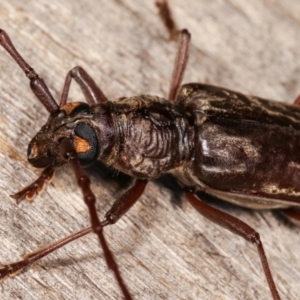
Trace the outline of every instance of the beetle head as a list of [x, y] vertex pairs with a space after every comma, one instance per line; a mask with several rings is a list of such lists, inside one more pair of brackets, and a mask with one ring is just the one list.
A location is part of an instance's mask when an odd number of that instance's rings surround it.
[[98, 143], [95, 131], [89, 122], [89, 106], [85, 103], [73, 102], [67, 104], [55, 113], [51, 114], [47, 122], [30, 142], [28, 147], [27, 156], [30, 164], [37, 168], [44, 168], [50, 166], [57, 167], [62, 165], [67, 162], [65, 156], [64, 150], [61, 146], [61, 142], [65, 139], [69, 139], [72, 143], [77, 154], [80, 162], [84, 167], [94, 162], [97, 158], [99, 150]]

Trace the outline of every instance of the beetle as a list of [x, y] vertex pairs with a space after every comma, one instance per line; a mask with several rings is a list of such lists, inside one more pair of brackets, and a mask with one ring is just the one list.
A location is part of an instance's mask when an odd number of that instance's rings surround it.
[[[4, 30], [0, 32], [1, 45], [8, 51], [21, 67], [29, 79], [33, 92], [50, 113], [50, 118], [30, 143], [28, 149], [28, 160], [33, 166], [45, 169], [36, 181], [13, 196], [19, 201], [24, 197], [31, 200], [53, 176], [54, 168], [68, 162], [72, 165], [90, 211], [92, 227], [25, 257], [23, 261], [5, 266], [0, 270], [2, 277], [16, 273], [27, 265], [71, 241], [92, 231], [97, 233], [108, 263], [114, 270], [120, 286], [126, 299], [132, 299], [120, 275], [102, 234], [102, 227], [114, 223], [132, 206], [142, 193], [147, 181], [167, 172], [173, 173], [188, 189], [186, 193], [188, 201], [202, 214], [218, 224], [242, 236], [247, 240], [257, 245], [267, 279], [274, 299], [280, 299], [275, 285], [257, 232], [241, 221], [211, 207], [197, 199], [192, 190], [196, 187], [222, 199], [252, 208], [282, 208], [299, 206], [299, 198], [288, 190], [297, 192], [297, 157], [285, 154], [291, 154], [290, 145], [298, 145], [298, 123], [300, 108], [293, 106], [285, 105], [207, 85], [195, 84], [180, 85], [187, 60], [189, 33], [183, 30], [168, 100], [146, 95], [120, 99], [110, 103], [85, 70], [77, 66], [68, 73], [59, 107], [55, 102], [44, 82], [16, 51]], [[105, 217], [104, 221], [100, 222], [96, 214], [93, 194], [89, 187], [89, 182], [80, 165], [87, 166], [100, 157], [108, 164], [138, 179], [132, 188], [117, 200]], [[76, 80], [90, 105], [83, 103], [67, 103], [68, 93], [72, 79]], [[264, 156], [262, 150], [268, 150], [270, 138], [276, 147], [282, 146], [279, 151]], [[287, 173], [291, 180], [286, 182], [278, 175], [284, 165], [288, 166]], [[278, 132], [280, 137], [289, 138], [290, 142], [284, 145], [274, 138]], [[159, 142], [163, 147], [155, 146], [155, 140]], [[268, 168], [271, 164], [275, 168], [270, 172]], [[143, 146], [142, 156], [138, 146]], [[260, 177], [255, 176], [257, 171], [261, 172]], [[118, 130], [118, 140], [116, 141], [116, 130]], [[217, 141], [212, 140], [212, 136], [217, 137]], [[141, 139], [143, 144], [136, 144]], [[287, 185], [293, 183], [292, 187]]]

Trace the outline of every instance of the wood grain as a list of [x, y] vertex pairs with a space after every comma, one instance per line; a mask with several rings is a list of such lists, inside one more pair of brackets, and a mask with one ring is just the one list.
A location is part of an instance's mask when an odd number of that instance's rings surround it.
[[[176, 45], [168, 40], [168, 36], [159, 18], [153, 1], [115, 0], [111, 1], [57, 0], [23, 1], [0, 1], [0, 27], [8, 32], [19, 50], [48, 84], [55, 97], [59, 98], [65, 75], [74, 65], [80, 65], [90, 72], [110, 99], [139, 94], [167, 95]], [[255, 248], [239, 238], [202, 218], [181, 198], [180, 189], [168, 176], [159, 181], [149, 184], [143, 197], [123, 219], [105, 231], [106, 236], [118, 262], [125, 280], [135, 299], [271, 299]], [[221, 1], [189, 0], [171, 0], [170, 4], [179, 28], [188, 28], [192, 34], [190, 59], [184, 82], [206, 82], [266, 98], [280, 99], [291, 103], [300, 91], [300, 62], [299, 58], [300, 4], [298, 0], [281, 1], [277, 0], [225, 0]], [[31, 93], [27, 80], [17, 66], [4, 51], [0, 49], [0, 163], [1, 167], [0, 184], [1, 205], [0, 212], [0, 263], [17, 260], [24, 254], [61, 238], [89, 225], [89, 216], [70, 168], [66, 166], [58, 170], [54, 182], [32, 203], [22, 202], [19, 206], [8, 196], [35, 179], [39, 172], [27, 163], [26, 152], [28, 143], [47, 118], [47, 113]], [[5, 280], [0, 286], [0, 299], [122, 299], [113, 275], [107, 269], [95, 236], [89, 235], [48, 256], [14, 278]], [[220, 205], [223, 209], [247, 222], [259, 231], [282, 299], [299, 300], [300, 282], [299, 229], [287, 225], [272, 212], [249, 211], [227, 205]], [[130, 184], [130, 179], [97, 165], [89, 171], [98, 200], [99, 215], [103, 216], [115, 198]], [[84, 100], [77, 86], [72, 85], [71, 100]], [[181, 199], [181, 207], [172, 204]]]

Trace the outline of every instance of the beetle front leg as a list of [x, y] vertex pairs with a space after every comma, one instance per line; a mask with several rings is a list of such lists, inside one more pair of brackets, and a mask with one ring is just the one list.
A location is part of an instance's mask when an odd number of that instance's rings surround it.
[[271, 292], [274, 300], [281, 300], [275, 284], [273, 278], [263, 247], [259, 234], [252, 228], [248, 225], [242, 221], [228, 214], [210, 206], [203, 202], [198, 198], [191, 192], [186, 192], [186, 195], [189, 202], [199, 213], [211, 221], [232, 232], [242, 237], [249, 242], [256, 245], [265, 275]]
[[90, 105], [94, 105], [98, 103], [104, 103], [109, 99], [104, 95], [102, 91], [91, 77], [82, 67], [77, 66], [70, 70], [67, 74], [64, 85], [59, 106], [60, 108], [66, 104], [67, 102], [70, 86], [72, 78], [77, 82], [81, 89], [85, 97], [88, 104]]
[[25, 199], [28, 201], [32, 201], [37, 195], [42, 193], [44, 189], [46, 183], [47, 183], [51, 182], [54, 176], [54, 168], [50, 167], [48, 167], [43, 170], [41, 174], [34, 182], [15, 194], [11, 195], [11, 197], [15, 199], [17, 202], [17, 204], [19, 204], [21, 200]]

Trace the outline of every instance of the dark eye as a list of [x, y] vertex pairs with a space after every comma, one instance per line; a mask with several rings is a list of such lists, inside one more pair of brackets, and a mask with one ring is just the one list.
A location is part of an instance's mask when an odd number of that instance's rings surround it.
[[75, 149], [78, 155], [80, 162], [83, 167], [86, 167], [94, 163], [97, 159], [99, 152], [99, 145], [97, 137], [95, 131], [91, 126], [86, 123], [82, 122], [77, 125], [75, 129], [75, 135], [74, 139]]

